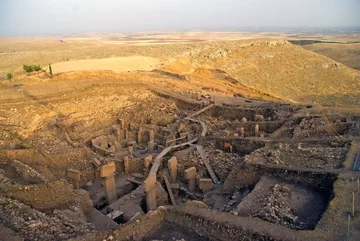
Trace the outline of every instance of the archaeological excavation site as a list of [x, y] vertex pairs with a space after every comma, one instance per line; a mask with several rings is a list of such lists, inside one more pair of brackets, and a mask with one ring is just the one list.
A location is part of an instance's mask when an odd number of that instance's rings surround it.
[[[54, 74], [46, 70], [30, 73], [17, 73], [14, 82], [0, 82], [0, 240], [9, 241], [126, 241], [178, 241], [305, 240], [354, 241], [360, 238], [360, 149], [359, 72], [318, 54], [307, 51], [284, 40], [250, 40], [172, 45], [117, 47], [90, 46], [92, 53], [117, 53], [147, 57], [122, 57], [121, 64], [140, 61], [142, 68], [119, 71], [71, 69], [60, 73], [55, 72], [61, 66], [53, 64]], [[88, 50], [68, 40], [56, 43], [57, 48], [69, 41], [68, 48], [75, 50], [61, 53], [65, 56]], [[339, 86], [342, 92], [325, 92], [324, 85]], [[22, 53], [24, 57], [6, 57], [9, 61], [13, 58], [26, 58], [26, 53], [14, 45], [13, 49]], [[151, 57], [159, 60], [147, 68], [145, 62]], [[64, 67], [77, 64], [66, 60]], [[340, 83], [341, 78], [347, 80], [346, 84]], [[0, 42], [0, 49], [8, 50]]]
[[[211, 96], [202, 96], [199, 100], [176, 96], [145, 87], [123, 86], [112, 93], [107, 89], [102, 91], [108, 95], [102, 96], [91, 88], [89, 93], [79, 93], [54, 99], [45, 99], [36, 107], [27, 103], [8, 103], [15, 119], [17, 113], [32, 115], [34, 110], [38, 112], [21, 135], [26, 136], [31, 128], [38, 129], [27, 139], [17, 137], [5, 132], [0, 159], [1, 190], [0, 227], [7, 240], [256, 240], [338, 240], [346, 235], [347, 216], [351, 215], [352, 191], [360, 177], [359, 173], [352, 171], [360, 134], [359, 124], [360, 116], [351, 116], [312, 114], [310, 107], [268, 102], [256, 103], [249, 101], [244, 104], [230, 107]], [[357, 219], [359, 207], [357, 203], [355, 213]]]

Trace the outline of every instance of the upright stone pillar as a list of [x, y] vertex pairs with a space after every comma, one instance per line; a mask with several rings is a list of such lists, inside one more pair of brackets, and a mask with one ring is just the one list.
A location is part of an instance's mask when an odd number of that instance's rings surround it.
[[100, 176], [100, 170], [101, 162], [95, 158], [93, 160], [93, 165], [95, 169], [95, 178], [99, 178]]
[[149, 211], [156, 210], [157, 206], [156, 193], [156, 173], [154, 173], [148, 176], [148, 177], [143, 183], [144, 192], [146, 193], [146, 199], [147, 211]]
[[79, 189], [80, 187], [80, 180], [81, 178], [80, 171], [72, 169], [68, 169], [67, 172], [67, 176], [70, 182], [71, 183], [73, 184], [75, 189]]
[[114, 162], [112, 162], [105, 165], [101, 166], [100, 171], [100, 175], [103, 179], [104, 180], [105, 194], [107, 203], [109, 204], [114, 201], [115, 201], [117, 197], [115, 179], [114, 175], [115, 177], [116, 166]]
[[149, 141], [148, 144], [148, 151], [150, 154], [154, 152], [155, 145], [154, 141]]
[[242, 138], [244, 138], [245, 134], [244, 127], [241, 127], [240, 132]]
[[142, 134], [143, 130], [142, 132], [142, 127], [140, 127], [137, 133], [137, 140], [138, 144], [142, 143]]
[[247, 123], [247, 120], [244, 116], [241, 121], [244, 123]]
[[124, 129], [125, 135], [125, 139], [129, 139], [129, 132], [127, 128]]
[[129, 173], [130, 159], [128, 156], [125, 156], [124, 159], [124, 171], [127, 176]]
[[148, 173], [149, 173], [150, 165], [152, 161], [152, 155], [147, 155], [149, 156], [145, 157], [144, 162], [144, 176], [147, 177]]
[[175, 156], [171, 158], [168, 162], [168, 167], [170, 174], [170, 181], [172, 182], [176, 182], [177, 178], [177, 164], [178, 162], [176, 157]]
[[185, 179], [189, 180], [188, 181], [188, 188], [190, 192], [194, 192], [195, 191], [196, 179], [196, 167], [192, 167], [185, 170]]
[[155, 131], [153, 130], [149, 130], [149, 139], [150, 143], [152, 141], [154, 141], [155, 137]]
[[122, 135], [121, 131], [120, 126], [116, 126], [114, 130], [116, 137], [117, 137], [117, 141], [121, 141], [121, 133]]
[[135, 146], [132, 145], [128, 146], [128, 151], [131, 156], [133, 156], [134, 148], [134, 147]]
[[123, 130], [125, 129], [125, 121], [123, 119], [119, 119], [119, 121], [120, 129]]
[[258, 137], [259, 133], [259, 124], [256, 124], [255, 127], [255, 136]]

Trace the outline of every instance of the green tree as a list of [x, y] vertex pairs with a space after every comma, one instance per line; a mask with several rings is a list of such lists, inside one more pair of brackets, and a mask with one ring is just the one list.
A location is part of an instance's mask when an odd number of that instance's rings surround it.
[[7, 78], [10, 82], [13, 78], [13, 77], [12, 73], [8, 73], [7, 76]]
[[49, 72], [52, 77], [53, 75], [52, 68], [50, 62], [49, 64]]

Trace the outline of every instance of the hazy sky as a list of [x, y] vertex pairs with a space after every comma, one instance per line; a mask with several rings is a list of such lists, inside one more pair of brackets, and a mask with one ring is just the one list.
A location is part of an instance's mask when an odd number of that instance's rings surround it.
[[168, 30], [231, 29], [273, 27], [346, 27], [360, 26], [360, 0], [0, 0], [0, 35], [25, 35], [48, 34], [78, 34], [92, 32], [103, 32], [157, 30]]

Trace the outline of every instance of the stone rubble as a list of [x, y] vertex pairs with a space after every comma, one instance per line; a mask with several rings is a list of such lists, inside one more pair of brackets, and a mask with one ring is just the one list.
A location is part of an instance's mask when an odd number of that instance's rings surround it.
[[265, 200], [263, 200], [263, 208], [258, 212], [254, 216], [270, 222], [276, 223], [290, 228], [302, 230], [306, 228], [303, 222], [299, 220], [297, 216], [293, 214], [292, 210], [290, 209], [289, 204], [286, 199], [290, 194], [291, 196], [291, 191], [288, 187], [279, 185], [280, 184], [276, 184], [269, 192]]

